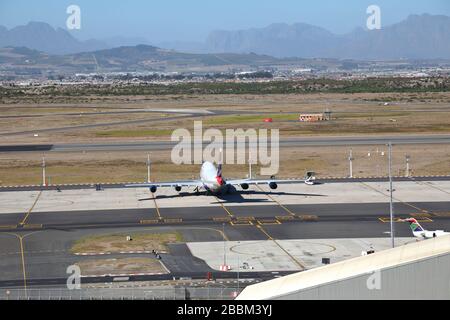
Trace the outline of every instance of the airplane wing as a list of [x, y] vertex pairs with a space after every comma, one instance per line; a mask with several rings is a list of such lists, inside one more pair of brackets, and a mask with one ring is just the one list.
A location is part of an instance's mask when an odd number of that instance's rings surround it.
[[267, 179], [266, 180], [248, 179], [247, 179], [239, 179], [235, 180], [226, 180], [226, 183], [230, 185], [236, 186], [245, 184], [250, 185], [271, 184], [269, 183], [282, 184], [289, 184], [300, 183], [304, 183], [312, 180], [306, 179], [300, 180], [296, 180], [292, 179], [288, 180]]
[[125, 187], [132, 187], [136, 188], [143, 187], [150, 187], [148, 188], [155, 187], [159, 188], [170, 187], [202, 187], [203, 183], [199, 180], [190, 180], [188, 181], [177, 181], [171, 182], [155, 183], [151, 183], [133, 184], [125, 185]]

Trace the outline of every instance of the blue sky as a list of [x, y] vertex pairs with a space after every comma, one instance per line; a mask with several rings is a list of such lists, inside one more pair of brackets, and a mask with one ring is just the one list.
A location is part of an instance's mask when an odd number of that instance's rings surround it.
[[300, 0], [165, 0], [158, 1], [150, 0], [41, 0], [37, 1], [25, 0], [0, 0], [0, 24], [10, 28], [32, 21], [43, 21], [55, 26], [64, 27], [67, 17], [66, 8], [73, 3], [80, 6], [82, 19], [80, 31], [72, 31], [74, 35], [81, 39], [94, 38], [105, 38], [113, 36], [143, 37], [153, 42], [170, 41], [203, 41], [210, 31], [218, 29], [233, 30], [254, 27], [263, 27], [276, 22], [294, 23], [303, 22], [320, 26], [336, 33], [346, 33], [359, 26], [364, 26], [367, 17], [366, 8], [372, 4], [380, 5], [382, 12], [382, 24], [387, 25], [401, 21], [409, 15], [425, 13], [450, 15], [450, 1], [446, 0], [325, 0], [308, 1]]

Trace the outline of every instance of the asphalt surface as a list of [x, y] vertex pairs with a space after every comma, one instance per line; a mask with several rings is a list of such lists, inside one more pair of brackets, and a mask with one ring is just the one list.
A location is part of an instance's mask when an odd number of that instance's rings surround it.
[[[397, 135], [391, 136], [388, 135], [384, 136], [353, 136], [331, 137], [284, 138], [280, 139], [279, 146], [283, 148], [292, 147], [319, 146], [347, 146], [370, 145], [385, 145], [390, 142], [395, 145], [422, 144], [446, 144], [450, 143], [450, 135]], [[98, 151], [137, 151], [141, 150], [152, 151], [170, 150], [179, 143], [168, 141], [150, 141], [146, 142], [130, 142], [98, 143], [60, 144], [0, 145], [0, 152], [34, 152], [32, 151], [65, 152]], [[125, 124], [138, 123], [152, 121], [160, 121], [160, 119], [142, 119], [144, 120], [127, 121], [114, 124]], [[102, 124], [75, 127], [78, 128], [89, 128], [97, 126], [102, 126]], [[62, 128], [57, 129], [44, 129], [45, 132], [57, 131]], [[36, 133], [39, 131], [24, 131], [19, 134], [28, 133]], [[5, 133], [0, 135], [14, 135], [20, 133]], [[179, 119], [185, 116], [172, 117]], [[198, 117], [204, 115], [194, 115]], [[204, 146], [208, 145], [205, 142]]]
[[[92, 257], [74, 255], [70, 250], [73, 242], [83, 237], [102, 234], [144, 232], [179, 232], [185, 242], [240, 241], [282, 239], [373, 238], [389, 237], [389, 203], [302, 204], [281, 206], [272, 204], [260, 205], [252, 205], [250, 200], [245, 200], [246, 206], [226, 206], [241, 199], [237, 196], [232, 195], [221, 200], [228, 211], [220, 206], [171, 208], [159, 208], [160, 220], [157, 210], [152, 208], [138, 209], [96, 210], [45, 212], [33, 212], [28, 216], [26, 226], [19, 225], [26, 213], [0, 214], [0, 288], [24, 287], [24, 274], [22, 265], [25, 266], [27, 286], [65, 285], [67, 277], [66, 270], [68, 266]], [[229, 279], [237, 278], [234, 272], [223, 273], [212, 270], [204, 261], [192, 256], [185, 244], [172, 244], [168, 254], [162, 254], [162, 261], [172, 273], [159, 275], [131, 275], [128, 281], [152, 281], [171, 280], [175, 278], [205, 279], [207, 272], [212, 272], [214, 278]], [[415, 214], [427, 213], [429, 218], [422, 222], [423, 226], [430, 230], [450, 230], [450, 198], [448, 202], [417, 202], [411, 203], [397, 202], [393, 205], [396, 218], [405, 218]], [[241, 278], [265, 280], [275, 277], [271, 272], [241, 273]], [[412, 237], [407, 223], [395, 223], [395, 236], [400, 237]], [[105, 283], [114, 281], [112, 276], [83, 278], [83, 283]], [[123, 258], [136, 255], [114, 254], [105, 257], [112, 258]], [[22, 237], [22, 249], [19, 241]], [[282, 271], [279, 275], [288, 274]], [[154, 199], [142, 199], [150, 201]]]

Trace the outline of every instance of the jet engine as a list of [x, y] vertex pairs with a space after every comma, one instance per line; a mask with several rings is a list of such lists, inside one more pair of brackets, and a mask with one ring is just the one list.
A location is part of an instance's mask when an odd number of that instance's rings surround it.
[[241, 188], [244, 190], [248, 190], [249, 189], [249, 185], [245, 183], [243, 184], [241, 184]]
[[269, 185], [269, 187], [273, 190], [277, 189], [278, 187], [277, 183], [273, 182], [270, 182]]
[[156, 193], [157, 189], [157, 187], [156, 186], [152, 186], [148, 189], [150, 189], [151, 193]]

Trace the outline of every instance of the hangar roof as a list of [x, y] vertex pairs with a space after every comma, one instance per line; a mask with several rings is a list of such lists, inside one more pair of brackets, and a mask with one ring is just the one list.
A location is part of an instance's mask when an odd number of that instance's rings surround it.
[[450, 253], [450, 235], [417, 242], [382, 251], [376, 253], [347, 260], [321, 267], [297, 273], [246, 287], [243, 291], [237, 298], [237, 300], [257, 300], [272, 299], [305, 289], [333, 282], [355, 277], [362, 274], [371, 273], [377, 270], [381, 270], [448, 253]]

